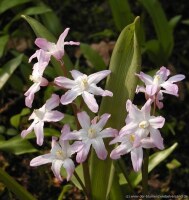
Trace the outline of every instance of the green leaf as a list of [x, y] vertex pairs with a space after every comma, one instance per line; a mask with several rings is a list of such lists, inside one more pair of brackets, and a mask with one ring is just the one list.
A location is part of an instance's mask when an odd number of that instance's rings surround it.
[[0, 37], [0, 58], [1, 58], [4, 52], [4, 50], [9, 39], [9, 35], [4, 35]]
[[22, 54], [17, 57], [11, 60], [5, 64], [2, 68], [0, 72], [0, 89], [2, 89], [2, 88], [13, 73], [20, 64], [22, 60], [23, 56], [23, 54]]
[[97, 51], [92, 48], [87, 44], [82, 43], [81, 45], [80, 43], [80, 49], [84, 56], [92, 65], [95, 69], [99, 71], [102, 70], [106, 69], [106, 65], [103, 60], [102, 58]]
[[22, 154], [29, 153], [37, 152], [38, 150], [32, 146], [32, 145], [29, 141], [22, 138], [20, 137], [22, 136], [16, 136], [6, 141], [0, 141], [0, 150], [4, 151], [18, 155]]
[[2, 169], [0, 167], [0, 181], [4, 183], [7, 187], [10, 190], [17, 196], [19, 200], [36, 200], [32, 195], [31, 193], [30, 193], [22, 186], [17, 182], [6, 172]]
[[[169, 148], [162, 151], [160, 151], [151, 155], [149, 158], [149, 161], [148, 172], [150, 172], [163, 161], [173, 152], [178, 145], [178, 143], [173, 144], [170, 148], [169, 146]], [[132, 182], [133, 186], [135, 187], [139, 184], [142, 179], [142, 175], [141, 172], [135, 173], [137, 172], [132, 172], [129, 177], [129, 178]]]
[[112, 11], [112, 13], [114, 20], [116, 26], [119, 31], [121, 31], [123, 28], [134, 20], [134, 16], [131, 11], [129, 4], [127, 0], [118, 0], [120, 1], [114, 0], [110, 0], [108, 1]]
[[9, 1], [5, 0], [1, 0], [0, 3], [0, 14], [1, 14], [9, 9], [10, 9], [16, 6], [30, 2], [32, 0], [11, 0]]
[[162, 62], [162, 63], [166, 62], [172, 51], [174, 43], [173, 36], [172, 28], [171, 28], [164, 12], [161, 5], [158, 0], [140, 0], [138, 1], [142, 4], [149, 14], [153, 22], [154, 27], [159, 41], [161, 46], [161, 50], [164, 55]]
[[173, 30], [174, 30], [180, 20], [181, 20], [182, 16], [183, 15], [178, 15], [174, 16], [174, 17], [170, 19], [169, 24], [172, 29]]
[[[48, 41], [55, 42], [57, 41], [55, 37], [52, 33], [48, 31], [46, 27], [41, 24], [41, 23], [34, 19], [28, 16], [24, 15], [21, 16], [28, 22], [35, 33], [37, 37], [39, 37], [46, 38]], [[68, 55], [65, 52], [63, 59], [64, 63], [68, 72], [70, 70], [73, 68], [73, 65]], [[51, 61], [53, 65], [55, 68], [56, 72], [60, 75], [62, 74], [63, 76], [63, 71], [61, 70], [60, 63], [56, 60], [53, 58], [52, 57]]]
[[[141, 63], [140, 45], [138, 40], [139, 32], [139, 17], [137, 17], [133, 23], [124, 28], [119, 37], [117, 41], [114, 49], [112, 55], [109, 68], [112, 72], [110, 76], [108, 77], [106, 85], [106, 89], [112, 91], [114, 96], [110, 98], [111, 97], [103, 97], [102, 102], [100, 108], [100, 114], [106, 113], [110, 113], [111, 117], [108, 122], [107, 126], [119, 129], [124, 126], [125, 122], [126, 112], [125, 106], [127, 99], [133, 99], [135, 93], [135, 89], [137, 84], [137, 78], [135, 73], [139, 72]], [[93, 195], [93, 198], [101, 200], [106, 199], [107, 196], [111, 187], [111, 183], [109, 179], [112, 175], [113, 169], [111, 173], [112, 166], [112, 162], [110, 158], [107, 158], [105, 162], [98, 159], [95, 154], [93, 154], [91, 166]], [[107, 149], [110, 151], [113, 147], [107, 145]]]
[[24, 84], [21, 78], [18, 76], [14, 74], [10, 77], [8, 84], [9, 83], [13, 89], [18, 91], [22, 93], [23, 91]]
[[30, 113], [30, 109], [26, 108], [23, 108], [21, 112], [21, 113], [15, 115], [11, 117], [10, 122], [13, 127], [18, 128], [20, 124], [20, 119], [21, 117], [29, 114]]
[[171, 162], [166, 164], [166, 167], [170, 170], [176, 169], [177, 168], [181, 166], [181, 164], [178, 160], [174, 159], [171, 161]]

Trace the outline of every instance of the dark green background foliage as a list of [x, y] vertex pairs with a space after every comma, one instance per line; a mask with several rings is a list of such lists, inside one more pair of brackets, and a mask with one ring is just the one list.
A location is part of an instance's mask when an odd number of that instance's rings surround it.
[[[91, 44], [104, 42], [105, 51], [110, 55], [114, 44], [123, 28], [134, 20], [135, 16], [141, 16], [141, 29], [140, 38], [142, 50], [142, 70], [145, 72], [157, 70], [160, 66], [164, 65], [171, 70], [172, 74], [181, 73], [186, 75], [186, 79], [179, 85], [180, 90], [178, 98], [165, 95], [164, 109], [158, 112], [168, 121], [162, 131], [166, 148], [178, 141], [178, 146], [174, 153], [153, 171], [149, 175], [150, 192], [154, 194], [187, 194], [189, 186], [189, 161], [188, 157], [189, 137], [189, 108], [188, 104], [189, 98], [188, 88], [189, 56], [189, 18], [188, 14], [189, 6], [189, 0], [184, 0], [178, 1], [174, 0], [170, 1], [164, 0], [159, 1], [153, 0], [120, 1], [112, 0], [100, 1], [102, 0], [95, 0], [91, 1], [87, 0], [52, 0], [37, 0], [33, 1], [27, 0], [18, 1], [14, 0], [15, 4], [5, 5], [5, 0], [0, 0], [0, 103], [0, 167], [4, 169], [39, 199], [57, 199], [60, 192], [62, 192], [58, 199], [62, 199], [65, 193], [72, 198], [81, 198], [81, 193], [75, 188], [68, 185], [62, 191], [62, 185], [56, 182], [48, 166], [42, 167], [38, 170], [30, 169], [29, 162], [34, 156], [38, 155], [39, 148], [35, 145], [35, 140], [33, 135], [27, 140], [22, 140], [19, 135], [22, 130], [28, 126], [28, 116], [31, 110], [25, 109], [24, 98], [24, 93], [30, 86], [29, 76], [32, 70], [32, 65], [28, 63], [28, 58], [33, 54], [36, 49], [34, 43], [35, 35], [27, 22], [20, 17], [22, 14], [30, 16], [39, 21], [57, 38], [67, 26], [71, 28], [67, 40], [79, 41], [82, 43], [81, 48], [66, 48], [67, 52], [75, 67], [87, 74], [103, 69], [108, 68], [108, 62], [105, 62], [99, 52], [91, 48]], [[45, 99], [47, 99], [53, 88], [43, 89], [35, 95], [34, 107], [38, 107], [42, 105]], [[0, 199], [16, 199], [12, 193], [0, 182]], [[45, 73], [49, 80], [59, 74], [57, 67], [53, 67], [55, 63], [53, 61], [51, 65]], [[62, 111], [68, 114], [65, 121], [71, 123], [74, 128], [72, 113], [69, 108]], [[134, 101], [139, 104], [145, 103], [143, 95], [137, 95]], [[45, 150], [50, 149], [50, 137], [45, 140]], [[46, 131], [46, 135], [51, 136], [53, 126], [49, 126]], [[9, 76], [5, 79], [4, 74], [8, 72]], [[126, 162], [130, 162], [130, 158], [126, 156]], [[44, 149], [40, 149], [40, 153], [44, 153]], [[140, 188], [136, 191], [141, 192]]]

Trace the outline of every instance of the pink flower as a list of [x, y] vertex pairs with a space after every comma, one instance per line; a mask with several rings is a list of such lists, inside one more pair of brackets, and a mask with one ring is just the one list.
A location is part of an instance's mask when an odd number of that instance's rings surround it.
[[37, 143], [38, 145], [42, 145], [43, 144], [44, 136], [43, 130], [44, 124], [44, 122], [56, 122], [61, 120], [64, 116], [61, 112], [52, 110], [53, 109], [59, 105], [59, 96], [55, 94], [52, 94], [51, 98], [47, 100], [45, 104], [40, 108], [35, 110], [34, 111], [29, 118], [29, 120], [33, 119], [34, 120], [27, 130], [23, 130], [21, 134], [22, 137], [24, 137], [28, 134], [34, 129], [37, 139]]
[[126, 119], [126, 126], [123, 127], [120, 131], [120, 135], [128, 134], [132, 134], [134, 133], [138, 138], [142, 139], [146, 138], [149, 134], [150, 132], [150, 137], [154, 144], [157, 148], [162, 149], [164, 148], [163, 142], [163, 138], [162, 138], [160, 133], [158, 129], [163, 127], [165, 120], [162, 116], [155, 117], [150, 115], [151, 107], [151, 99], [149, 99], [141, 109], [140, 111], [137, 107], [138, 106], [133, 105], [131, 101], [129, 100], [127, 100], [126, 104], [126, 108], [128, 112], [128, 115]]
[[[56, 44], [48, 41], [44, 38], [38, 38], [35, 40], [35, 44], [41, 49], [45, 51], [47, 55], [52, 56], [54, 56], [57, 60], [61, 60], [62, 56], [63, 58], [64, 52], [64, 46], [67, 45], [78, 45], [81, 43], [77, 42], [70, 41], [68, 42], [64, 41], [66, 36], [67, 36], [69, 29], [70, 28], [66, 28], [65, 30], [60, 36]], [[35, 53], [32, 57], [32, 58], [36, 57]]]
[[165, 67], [161, 67], [159, 71], [157, 71], [154, 77], [152, 77], [142, 72], [139, 73], [141, 74], [135, 74], [145, 83], [146, 87], [144, 87], [138, 86], [136, 90], [137, 94], [139, 92], [143, 92], [146, 94], [147, 98], [152, 98], [150, 99], [155, 100], [155, 102], [159, 109], [160, 109], [163, 107], [163, 103], [159, 101], [163, 99], [163, 93], [172, 94], [170, 95], [178, 96], [178, 86], [175, 84], [173, 83], [180, 81], [184, 79], [185, 77], [184, 75], [180, 74], [173, 76], [168, 79], [169, 74], [170, 76], [170, 71], [166, 68]]
[[[66, 170], [67, 172], [67, 181], [69, 181], [70, 180], [75, 169], [75, 167], [74, 163], [70, 157], [77, 151], [77, 143], [70, 145], [68, 141], [64, 141], [60, 138], [58, 142], [56, 137], [52, 137], [52, 147], [50, 153], [40, 156], [37, 157], [31, 160], [30, 165], [31, 166], [37, 166], [49, 163], [52, 163], [52, 167], [51, 168], [56, 178], [62, 181], [61, 173], [60, 173], [62, 165]], [[65, 134], [69, 132], [69, 126], [65, 125], [63, 128], [63, 129], [61, 137]]]
[[90, 119], [86, 112], [84, 112], [84, 111], [77, 114], [78, 119], [82, 129], [78, 131], [76, 131], [66, 134], [61, 138], [64, 140], [79, 140], [81, 141], [80, 145], [78, 142], [78, 150], [79, 150], [76, 157], [77, 162], [80, 163], [84, 162], [87, 158], [91, 145], [94, 148], [97, 155], [99, 159], [104, 160], [106, 159], [107, 155], [107, 151], [104, 144], [103, 139], [104, 138], [111, 137], [115, 137], [113, 136], [117, 135], [117, 129], [107, 128], [103, 130], [103, 128], [105, 125], [110, 116], [110, 114], [103, 114], [98, 122], [96, 122], [96, 118], [90, 122]]
[[131, 158], [134, 171], [139, 171], [141, 168], [142, 163], [143, 159], [143, 149], [141, 148], [151, 148], [155, 147], [155, 146], [151, 138], [147, 137], [142, 139], [139, 138], [133, 133], [128, 134], [124, 133], [125, 134], [121, 134], [111, 141], [110, 144], [114, 144], [118, 142], [122, 143], [118, 146], [111, 152], [110, 157], [113, 159], [119, 159], [121, 156], [126, 154], [130, 152], [131, 154]]
[[98, 105], [94, 97], [94, 95], [108, 96], [113, 96], [112, 92], [108, 91], [96, 86], [97, 83], [99, 82], [111, 73], [111, 71], [110, 70], [106, 70], [95, 73], [88, 76], [76, 70], [71, 70], [71, 74], [74, 79], [74, 80], [69, 79], [65, 77], [57, 77], [54, 82], [59, 86], [69, 89], [61, 98], [61, 102], [64, 106], [72, 102], [77, 96], [82, 95], [83, 98], [89, 109], [93, 112], [98, 112]]
[[38, 91], [39, 91], [41, 86], [47, 86], [48, 84], [48, 80], [43, 77], [43, 73], [45, 69], [48, 64], [49, 60], [46, 56], [43, 50], [38, 50], [37, 52], [37, 56], [38, 62], [34, 65], [32, 75], [30, 76], [30, 80], [34, 82], [32, 86], [26, 91], [24, 95], [26, 96], [25, 101], [26, 106], [31, 108], [34, 98], [34, 94]]

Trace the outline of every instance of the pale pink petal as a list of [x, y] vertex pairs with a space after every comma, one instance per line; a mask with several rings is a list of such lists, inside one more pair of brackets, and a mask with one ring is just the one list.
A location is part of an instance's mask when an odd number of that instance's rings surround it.
[[22, 138], [26, 137], [26, 135], [30, 133], [33, 129], [35, 125], [35, 122], [33, 122], [28, 128], [27, 130], [23, 130], [21, 133], [21, 137], [24, 137]]
[[59, 105], [60, 101], [59, 95], [53, 94], [52, 94], [50, 98], [46, 101], [45, 105], [45, 109], [47, 109], [49, 111], [55, 108]]
[[60, 35], [58, 40], [57, 43], [58, 48], [64, 48], [64, 41], [70, 29], [71, 28], [66, 28], [62, 34]]
[[126, 103], [126, 109], [129, 113], [129, 117], [136, 120], [141, 118], [142, 116], [142, 114], [141, 111], [137, 108], [138, 107], [133, 104], [132, 103], [130, 99], [128, 99]]
[[76, 131], [70, 132], [66, 134], [62, 135], [61, 140], [82, 140], [83, 138], [83, 131], [79, 130], [81, 131]]
[[170, 74], [170, 70], [169, 70], [163, 66], [162, 66], [159, 71], [156, 72], [156, 75], [160, 75], [163, 80], [163, 81], [167, 80], [167, 78]]
[[63, 166], [66, 170], [67, 172], [67, 181], [69, 181], [70, 180], [75, 169], [75, 167], [74, 163], [71, 159], [67, 158], [65, 161], [64, 159]]
[[167, 82], [165, 82], [162, 84], [160, 85], [166, 90], [162, 90], [162, 92], [170, 94], [177, 96], [178, 96], [178, 86], [176, 84], [172, 84], [172, 83], [165, 81]]
[[84, 91], [82, 95], [83, 98], [85, 103], [86, 103], [88, 107], [91, 111], [95, 113], [98, 112], [98, 105], [94, 97], [95, 96], [91, 94], [85, 91]]
[[39, 53], [40, 55], [40, 50], [37, 50], [29, 59], [29, 64], [33, 59], [34, 58], [38, 57]]
[[70, 130], [70, 126], [67, 124], [65, 124], [62, 129], [61, 132], [60, 140], [62, 140], [62, 137], [65, 135], [70, 133], [71, 131]]
[[118, 159], [122, 156], [120, 155], [124, 155], [131, 151], [131, 149], [132, 147], [127, 145], [123, 143], [124, 144], [121, 144], [118, 146], [111, 152], [110, 157], [112, 159]]
[[54, 43], [48, 42], [46, 39], [42, 38], [38, 38], [35, 40], [35, 44], [41, 49], [45, 51], [49, 51], [50, 47], [51, 49]]
[[132, 122], [129, 123], [121, 129], [119, 134], [121, 135], [130, 134], [128, 133], [133, 133], [137, 130], [138, 126], [138, 124], [132, 121]]
[[147, 137], [149, 133], [149, 130], [147, 129], [142, 128], [138, 128], [136, 132], [135, 133], [138, 137], [142, 139], [143, 138]]
[[74, 142], [72, 145], [71, 145], [69, 150], [70, 154], [70, 156], [79, 151], [83, 148], [83, 142], [79, 141]]
[[70, 42], [64, 42], [64, 45], [80, 45], [80, 42], [68, 41]]
[[103, 130], [100, 132], [100, 135], [102, 138], [115, 137], [118, 135], [118, 131], [115, 129], [111, 128], [107, 128]]
[[157, 85], [147, 85], [146, 87], [146, 91], [147, 95], [151, 96], [155, 95], [156, 92], [158, 92], [159, 88]]
[[148, 137], [141, 140], [141, 145], [142, 147], [147, 149], [150, 148], [154, 148], [155, 146], [155, 145], [152, 139]]
[[61, 60], [64, 54], [64, 49], [60, 49], [62, 50], [59, 50], [51, 52], [51, 53], [57, 60]]
[[77, 78], [82, 76], [85, 75], [77, 70], [73, 70], [69, 72], [71, 73], [71, 74], [74, 79], [78, 79]]
[[111, 115], [107, 113], [106, 113], [102, 115], [101, 114], [100, 120], [96, 123], [95, 127], [98, 127], [99, 130], [102, 130], [103, 126], [104, 127]]
[[162, 109], [163, 107], [163, 103], [159, 101], [162, 100], [163, 100], [163, 94], [161, 90], [157, 93], [156, 97], [155, 102], [156, 100], [156, 104], [159, 109]]
[[90, 149], [91, 143], [87, 142], [89, 143], [86, 143], [84, 144], [82, 149], [77, 153], [76, 160], [78, 163], [81, 163], [85, 161], [86, 160]]
[[139, 86], [137, 85], [135, 93], [139, 94], [138, 93], [140, 92], [145, 93], [146, 92], [146, 88], [142, 86]]
[[67, 89], [71, 89], [72, 88], [76, 85], [74, 81], [65, 77], [57, 77], [56, 79], [55, 77], [54, 83], [59, 86]]
[[163, 148], [164, 150], [163, 139], [159, 131], [159, 130], [151, 128], [150, 131], [150, 135], [153, 141], [153, 142], [157, 148], [162, 150]]
[[100, 71], [95, 73], [88, 76], [88, 80], [89, 84], [93, 84], [91, 83], [97, 84], [99, 82], [111, 73], [111, 71], [109, 70], [102, 70], [104, 71]]
[[52, 167], [51, 168], [56, 178], [60, 180], [61, 182], [62, 180], [62, 178], [60, 172], [62, 166], [64, 162], [61, 160], [54, 160], [52, 163]]
[[41, 77], [40, 86], [47, 86], [48, 84], [49, 83], [47, 79], [43, 77]]
[[90, 118], [88, 114], [84, 111], [83, 112], [77, 113], [77, 117], [80, 124], [82, 128], [86, 130], [90, 128]]
[[119, 142], [123, 143], [126, 139], [127, 140], [128, 139], [124, 136], [117, 135], [113, 140], [111, 140], [109, 144], [111, 145]]
[[103, 90], [102, 88], [96, 86], [96, 85], [93, 84], [89, 86], [88, 91], [89, 92], [95, 95], [108, 96], [113, 96], [113, 93], [107, 90]]
[[134, 171], [138, 172], [141, 168], [143, 159], [143, 151], [141, 147], [137, 148], [136, 148], [131, 151], [131, 158]]
[[49, 163], [51, 163], [53, 161], [54, 157], [54, 156], [51, 155], [51, 153], [47, 154], [44, 155], [40, 156], [39, 156], [35, 158], [30, 161], [30, 166], [38, 166], [43, 165]]
[[63, 119], [64, 115], [64, 114], [58, 111], [50, 111], [46, 112], [46, 113], [43, 119], [43, 120], [49, 122], [57, 122]]
[[154, 128], [155, 129], [162, 128], [165, 122], [165, 118], [161, 116], [157, 117], [151, 117], [151, 119], [149, 119], [150, 126]]
[[53, 136], [52, 135], [51, 148], [51, 149], [56, 148], [54, 147], [58, 144], [57, 143], [58, 138]]
[[60, 102], [64, 105], [66, 105], [73, 102], [78, 95], [78, 92], [77, 92], [73, 90], [69, 90], [63, 95], [62, 96]]
[[185, 80], [185, 76], [181, 74], [180, 74], [173, 76], [168, 79], [167, 81], [171, 83], [182, 81], [184, 78]]
[[102, 160], [105, 160], [107, 156], [107, 154], [108, 154], [103, 141], [101, 138], [96, 138], [91, 141], [92, 143], [93, 148], [94, 148], [98, 158]]
[[36, 124], [35, 123], [34, 130], [35, 134], [37, 138], [37, 144], [41, 146], [43, 144], [44, 136], [43, 128], [44, 126], [44, 122], [41, 121], [39, 122]]
[[146, 85], [150, 85], [153, 84], [153, 78], [150, 76], [142, 72], [139, 73], [141, 74], [136, 74]]
[[150, 116], [151, 107], [152, 101], [151, 99], [148, 99], [144, 105], [141, 109], [141, 111], [144, 117], [144, 119], [148, 119]]

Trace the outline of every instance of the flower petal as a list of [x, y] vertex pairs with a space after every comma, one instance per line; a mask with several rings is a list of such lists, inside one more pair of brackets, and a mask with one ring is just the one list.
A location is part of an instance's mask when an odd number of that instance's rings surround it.
[[62, 166], [64, 162], [61, 160], [54, 160], [52, 163], [52, 167], [51, 168], [56, 178], [60, 180], [61, 182], [62, 180], [62, 176], [61, 178], [60, 171]]
[[161, 116], [157, 117], [151, 117], [151, 119], [149, 119], [150, 126], [154, 128], [155, 129], [162, 128], [165, 122], [165, 118]]
[[148, 137], [141, 140], [141, 146], [144, 148], [148, 148], [146, 149], [150, 148], [154, 148], [155, 146], [154, 142], [153, 141], [150, 137]]
[[62, 96], [60, 102], [64, 105], [66, 105], [73, 102], [78, 95], [78, 92], [77, 92], [73, 90], [69, 90], [63, 95]]
[[139, 73], [141, 74], [136, 74], [146, 85], [150, 85], [153, 84], [153, 78], [150, 76], [142, 72]]
[[150, 131], [150, 135], [153, 141], [153, 142], [157, 148], [162, 150], [163, 148], [164, 150], [163, 139], [159, 131], [159, 130], [151, 128]]
[[171, 83], [182, 81], [184, 78], [185, 80], [185, 76], [181, 74], [180, 74], [173, 76], [168, 79], [167, 81]]
[[147, 85], [146, 88], [146, 94], [150, 96], [151, 96], [155, 95], [156, 91], [157, 93], [159, 88], [157, 85]]
[[128, 133], [133, 133], [137, 130], [138, 126], [138, 124], [132, 121], [132, 122], [129, 123], [121, 129], [119, 134], [121, 135], [130, 134]]
[[177, 85], [166, 81], [167, 82], [165, 82], [162, 84], [160, 85], [166, 90], [162, 90], [162, 92], [177, 96], [178, 96], [178, 86]]
[[113, 96], [113, 93], [112, 92], [107, 90], [103, 90], [102, 88], [96, 86], [96, 85], [93, 84], [89, 86], [88, 92], [89, 92], [95, 95], [108, 96]]
[[118, 135], [118, 131], [115, 129], [111, 128], [107, 128], [103, 130], [102, 130], [99, 135], [103, 138], [114, 137], [116, 137]]
[[69, 89], [73, 88], [75, 86], [75, 82], [72, 80], [65, 77], [56, 77], [54, 81], [55, 84], [59, 86], [64, 88]]
[[139, 121], [136, 119], [140, 119], [142, 116], [142, 115], [141, 111], [137, 108], [138, 107], [133, 104], [132, 103], [130, 99], [128, 99], [126, 103], [126, 109], [129, 113], [129, 117], [135, 120], [137, 121], [135, 122]]
[[93, 83], [96, 84], [99, 82], [111, 73], [111, 71], [109, 70], [102, 70], [104, 71], [100, 71], [95, 73], [88, 76], [88, 83], [91, 84]]
[[160, 75], [163, 81], [167, 80], [167, 78], [170, 74], [170, 69], [169, 71], [166, 67], [162, 66], [159, 71], [156, 72], [156, 75]]
[[41, 146], [43, 143], [44, 137], [43, 128], [44, 126], [44, 122], [41, 121], [39, 122], [36, 124], [35, 123], [34, 130], [35, 134], [37, 138], [37, 144]]
[[58, 48], [64, 48], [64, 41], [70, 29], [71, 28], [66, 28], [62, 34], [60, 35], [58, 40], [57, 43]]
[[42, 38], [37, 38], [35, 41], [35, 43], [39, 48], [44, 50], [45, 51], [49, 51], [50, 47], [51, 49], [54, 43], [48, 42], [46, 39]]
[[85, 103], [86, 103], [88, 107], [91, 111], [95, 113], [98, 112], [98, 105], [94, 97], [95, 96], [91, 94], [85, 91], [84, 91], [82, 95], [83, 98]]
[[35, 123], [33, 122], [28, 128], [27, 130], [23, 130], [21, 133], [21, 137], [24, 137], [22, 138], [26, 137], [27, 133], [28, 134], [33, 130]]
[[30, 166], [38, 166], [43, 165], [49, 163], [51, 163], [53, 161], [54, 157], [54, 156], [51, 155], [51, 153], [47, 154], [44, 155], [40, 156], [39, 156], [35, 158], [30, 161]]
[[57, 122], [63, 119], [64, 115], [64, 114], [58, 111], [50, 111], [46, 112], [44, 117], [43, 120], [49, 122]]
[[140, 147], [133, 149], [131, 152], [131, 158], [134, 171], [138, 172], [141, 168], [142, 164], [143, 156], [143, 151], [141, 147]]
[[131, 147], [130, 149], [128, 145], [127, 147], [127, 145], [123, 143], [124, 144], [121, 144], [118, 146], [111, 152], [110, 157], [112, 159], [118, 159], [122, 156], [120, 155], [124, 155], [128, 153], [129, 151], [130, 153]]
[[98, 158], [102, 160], [105, 160], [107, 156], [107, 154], [108, 154], [103, 141], [101, 138], [96, 138], [91, 141], [92, 143], [93, 148], [94, 148]]
[[69, 158], [65, 160], [64, 159], [63, 166], [66, 170], [67, 172], [67, 181], [69, 181], [70, 180], [75, 169], [75, 167], [74, 162], [70, 159]]
[[77, 162], [80, 163], [84, 162], [86, 160], [90, 149], [91, 143], [87, 142], [89, 143], [85, 143], [85, 145], [83, 142], [83, 147], [81, 149], [77, 154], [76, 159]]
[[45, 106], [45, 108], [49, 111], [53, 109], [59, 105], [60, 101], [59, 95], [53, 94], [52, 94], [50, 98], [46, 101]]
[[85, 75], [77, 70], [73, 70], [69, 72], [71, 73], [71, 74], [74, 79], [78, 79], [77, 78], [82, 76]]
[[90, 118], [88, 114], [84, 111], [82, 112], [77, 113], [77, 117], [80, 124], [83, 129], [88, 130], [90, 126]]

